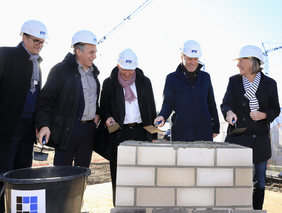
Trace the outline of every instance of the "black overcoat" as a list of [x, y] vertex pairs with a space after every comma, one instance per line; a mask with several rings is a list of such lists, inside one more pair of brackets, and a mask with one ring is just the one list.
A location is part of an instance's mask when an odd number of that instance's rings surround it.
[[[30, 88], [32, 72], [33, 72], [33, 63], [29, 60], [30, 56], [23, 46], [21, 41], [16, 47], [1, 47], [0, 50], [0, 139], [0, 149], [8, 149], [11, 139], [13, 135], [24, 106], [27, 95]], [[38, 88], [41, 89], [41, 68], [39, 71], [40, 78]], [[39, 65], [43, 59], [40, 56], [38, 59]], [[34, 142], [36, 142], [36, 133], [34, 129]]]
[[[256, 163], [262, 162], [268, 160], [271, 156], [270, 133], [270, 123], [280, 114], [280, 109], [277, 88], [276, 82], [272, 79], [268, 77], [261, 73], [261, 80], [258, 88], [256, 92], [256, 97], [259, 103], [259, 111], [263, 112], [267, 114], [267, 118], [256, 122], [251, 119], [250, 114], [249, 100], [244, 97], [245, 92], [241, 75], [237, 75], [230, 77], [228, 86], [224, 97], [221, 106], [221, 110], [225, 119], [227, 111], [232, 110], [237, 116], [237, 128], [247, 127], [247, 130], [242, 134], [228, 134], [225, 140], [227, 142], [235, 143], [241, 145], [252, 148], [253, 150], [253, 162]], [[235, 127], [230, 125], [229, 124], [227, 131], [229, 133], [233, 131]]]
[[[46, 82], [37, 100], [36, 113], [36, 123], [39, 131], [43, 126], [48, 126], [51, 132], [50, 138], [47, 145], [62, 150], [66, 150], [70, 138], [73, 132], [76, 122], [80, 122], [82, 116], [78, 116], [79, 112], [83, 112], [84, 108], [84, 97], [82, 91], [81, 75], [78, 70], [78, 65], [75, 56], [69, 52], [62, 62], [58, 63], [51, 69]], [[98, 102], [100, 90], [100, 84], [98, 79], [99, 71], [93, 63], [92, 65], [94, 69], [93, 74], [97, 84], [97, 100], [96, 105], [97, 109], [96, 114], [100, 113], [99, 112]]]
[[[102, 87], [100, 104], [101, 110], [101, 116], [104, 121], [108, 119], [109, 117], [113, 117], [122, 129], [125, 115], [125, 102], [123, 88], [119, 83], [117, 79], [118, 71], [118, 67], [115, 67], [112, 72], [109, 78], [105, 79]], [[136, 67], [136, 81], [135, 81], [137, 93], [138, 102], [141, 115], [142, 122], [144, 126], [153, 125], [154, 120], [156, 117], [156, 110], [153, 92], [151, 83], [149, 79], [144, 75], [142, 70]], [[110, 139], [112, 144], [118, 145], [118, 142], [122, 131], [116, 131], [118, 132], [112, 133]], [[153, 134], [147, 133], [148, 141], [152, 141], [153, 139], [157, 139], [157, 134]]]

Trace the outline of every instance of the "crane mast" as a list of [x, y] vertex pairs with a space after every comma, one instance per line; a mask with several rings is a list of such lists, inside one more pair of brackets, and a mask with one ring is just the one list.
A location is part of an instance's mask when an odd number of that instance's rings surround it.
[[273, 51], [278, 50], [282, 48], [282, 46], [277, 47], [267, 50], [266, 49], [264, 43], [265, 45], [265, 42], [263, 43], [262, 44], [264, 51], [263, 53], [265, 61], [264, 65], [265, 64], [264, 68], [265, 72], [266, 75], [269, 76], [269, 58], [268, 53]]

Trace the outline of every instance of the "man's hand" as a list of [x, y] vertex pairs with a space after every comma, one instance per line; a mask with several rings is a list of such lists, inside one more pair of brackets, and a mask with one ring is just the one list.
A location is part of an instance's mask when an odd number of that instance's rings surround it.
[[109, 117], [106, 122], [106, 126], [108, 127], [115, 123], [115, 119], [114, 121], [113, 117]]
[[100, 116], [96, 114], [95, 119], [94, 117], [94, 122], [95, 122], [97, 126], [100, 119]]
[[47, 126], [43, 127], [42, 127], [37, 135], [40, 145], [43, 146], [42, 140], [44, 136], [46, 136], [45, 140], [46, 140], [45, 144], [47, 144], [49, 140], [51, 132], [50, 131], [49, 127]]
[[[154, 120], [154, 124], [156, 127], [160, 127], [164, 126], [165, 122], [164, 117], [163, 116], [159, 116]], [[162, 123], [159, 123], [160, 122]]]

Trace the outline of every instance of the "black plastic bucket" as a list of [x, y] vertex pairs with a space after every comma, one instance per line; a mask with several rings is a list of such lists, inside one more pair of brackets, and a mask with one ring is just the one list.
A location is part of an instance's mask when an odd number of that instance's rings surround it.
[[1, 175], [0, 180], [5, 183], [5, 199], [6, 213], [80, 213], [83, 205], [83, 197], [86, 186], [86, 182], [87, 178], [91, 173], [90, 169], [82, 167], [70, 166], [53, 166], [51, 167], [46, 167], [28, 168], [10, 171]]

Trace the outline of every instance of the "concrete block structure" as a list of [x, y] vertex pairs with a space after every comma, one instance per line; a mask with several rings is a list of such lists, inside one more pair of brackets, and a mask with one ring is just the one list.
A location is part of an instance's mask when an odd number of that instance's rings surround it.
[[209, 209], [217, 210], [219, 212], [225, 210], [231, 211], [252, 210], [252, 149], [238, 145], [226, 143], [206, 142], [201, 141], [188, 143], [182, 142], [175, 142], [171, 143], [161, 142], [150, 143], [146, 142], [131, 141], [127, 141], [120, 144], [118, 148], [117, 186], [116, 193], [116, 210], [121, 209], [146, 209], [146, 213], [159, 212], [157, 209], [171, 209], [163, 212], [186, 212], [190, 213], [202, 210]]

